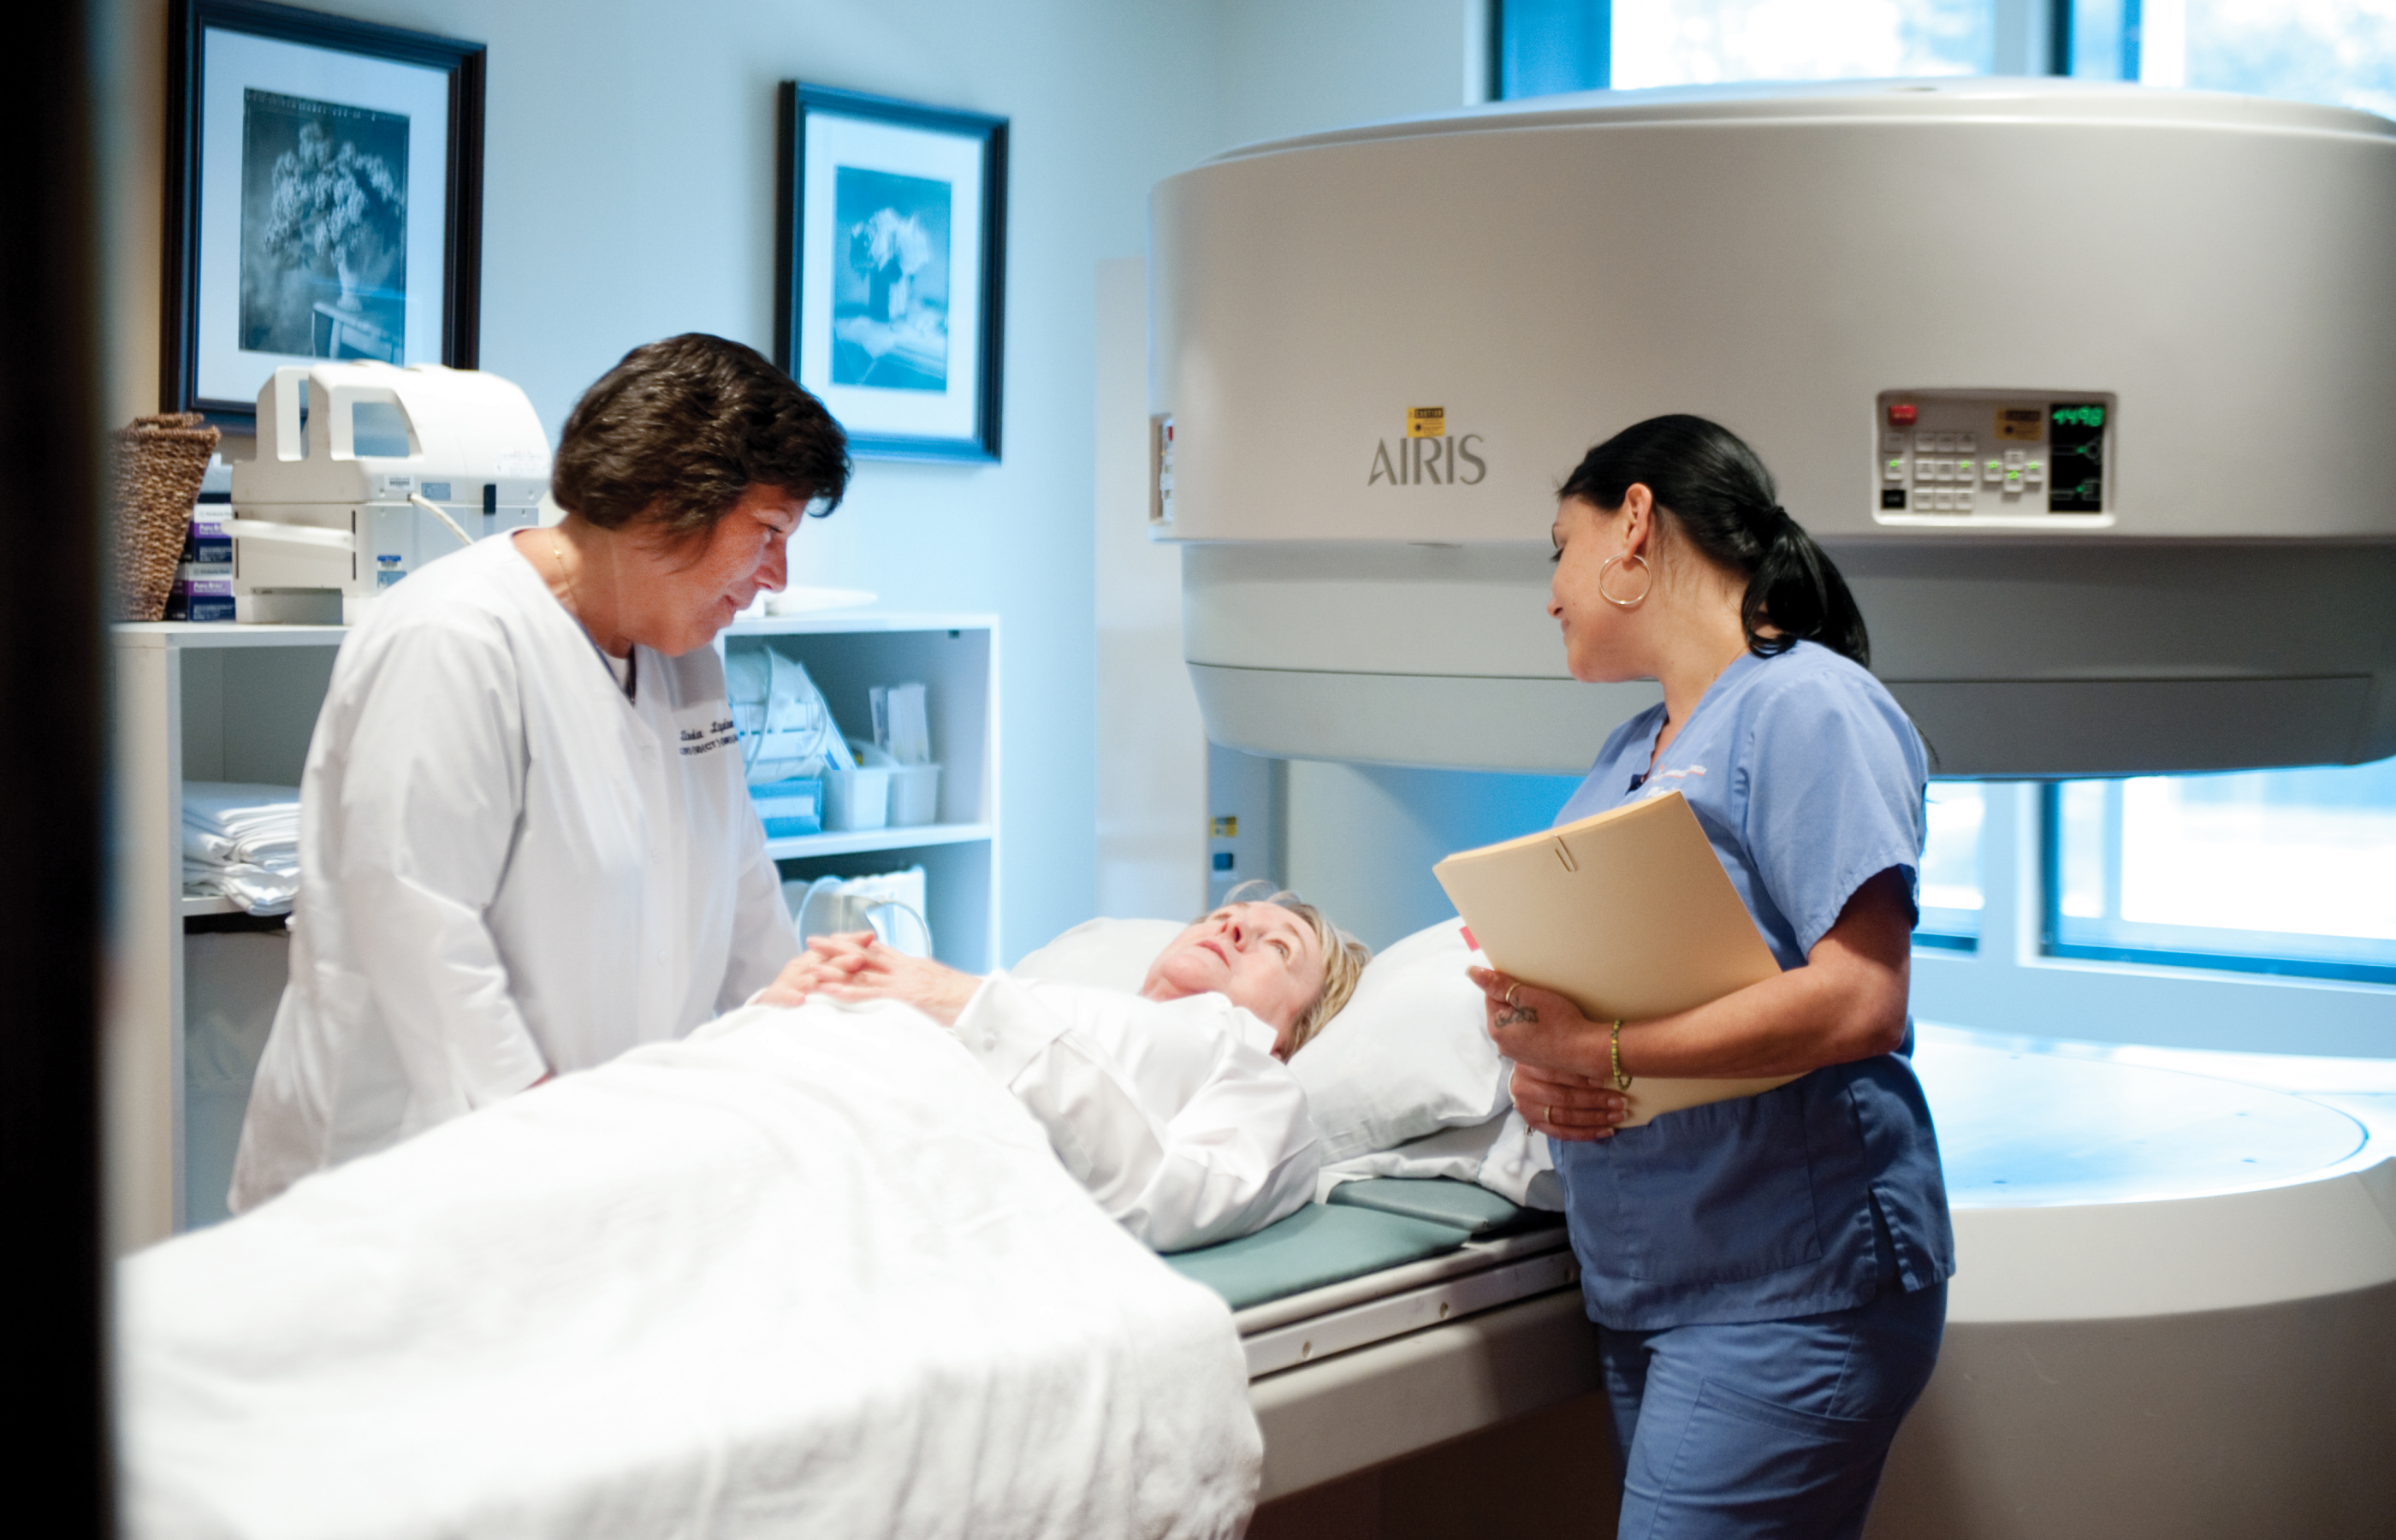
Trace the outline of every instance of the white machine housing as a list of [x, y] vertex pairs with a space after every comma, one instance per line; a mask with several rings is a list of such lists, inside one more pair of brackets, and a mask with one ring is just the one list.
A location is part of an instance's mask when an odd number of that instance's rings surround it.
[[[372, 600], [418, 568], [473, 539], [534, 524], [550, 479], [550, 448], [540, 421], [521, 388], [497, 375], [430, 365], [401, 366], [377, 362], [327, 363], [279, 368], [258, 394], [256, 456], [233, 465], [232, 516], [236, 617], [243, 621], [356, 621]], [[361, 405], [380, 420], [361, 434], [357, 418]], [[371, 452], [397, 446], [404, 434], [406, 454]]]
[[1874, 668], [1923, 730], [1944, 775], [2036, 777], [2360, 762], [2396, 753], [2396, 479], [2379, 463], [2396, 412], [2396, 124], [2331, 107], [2068, 81], [1974, 79], [1586, 94], [1311, 136], [1232, 151], [1156, 187], [1151, 208], [1153, 536], [1183, 543], [1186, 656], [1216, 741], [1270, 755], [1548, 772], [1584, 771], [1609, 726], [1657, 697], [1652, 684], [1575, 684], [1545, 606], [1553, 491], [1591, 445], [1648, 416], [1694, 411], [1738, 431], [1778, 475], [1780, 499], [1840, 562], [1870, 624]]

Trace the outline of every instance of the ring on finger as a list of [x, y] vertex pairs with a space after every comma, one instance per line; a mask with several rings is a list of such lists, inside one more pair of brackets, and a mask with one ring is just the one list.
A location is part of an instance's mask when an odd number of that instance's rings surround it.
[[1509, 1008], [1519, 1008], [1516, 997], [1521, 986], [1517, 983], [1510, 986], [1505, 998]]

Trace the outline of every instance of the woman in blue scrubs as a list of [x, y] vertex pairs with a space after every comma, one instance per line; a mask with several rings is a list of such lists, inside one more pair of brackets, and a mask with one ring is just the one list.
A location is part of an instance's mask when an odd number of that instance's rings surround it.
[[[1551, 604], [1576, 680], [1658, 679], [1665, 701], [1617, 728], [1557, 822], [1675, 790], [1685, 796], [1784, 972], [1697, 1009], [1655, 1021], [1590, 1021], [1563, 996], [1481, 969], [1494, 1040], [1514, 1064], [1514, 1102], [1553, 1145], [1612, 1403], [1625, 1536], [1853, 1536], [1860, 1533], [1893, 1437], [1936, 1364], [1954, 1249], [1930, 1114], [1909, 1062], [1908, 964], [1923, 830], [1924, 750], [1908, 717], [1867, 670], [1867, 629], [1835, 565], [1777, 501], [1772, 477], [1750, 447], [1718, 424], [1681, 415], [1642, 422], [1592, 449], [1559, 492]], [[1802, 1077], [1762, 1095], [1688, 1109], [1617, 1130], [1639, 1076], [1759, 1078]]]

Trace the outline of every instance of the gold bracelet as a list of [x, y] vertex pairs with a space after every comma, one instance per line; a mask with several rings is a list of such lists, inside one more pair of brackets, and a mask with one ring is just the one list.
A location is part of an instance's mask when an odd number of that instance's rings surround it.
[[1620, 1018], [1613, 1021], [1610, 1041], [1610, 1058], [1614, 1086], [1617, 1091], [1626, 1092], [1632, 1086], [1633, 1079], [1622, 1071], [1619, 1056], [1619, 1036], [1624, 1023]]

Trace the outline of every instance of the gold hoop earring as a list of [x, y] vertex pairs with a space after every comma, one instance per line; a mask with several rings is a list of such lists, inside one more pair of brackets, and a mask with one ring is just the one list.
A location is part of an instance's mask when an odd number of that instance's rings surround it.
[[[1617, 556], [1608, 557], [1601, 564], [1596, 585], [1601, 597], [1616, 606], [1627, 609], [1634, 608], [1643, 603], [1652, 588], [1652, 571], [1643, 555], [1632, 553], [1627, 557]], [[1637, 563], [1647, 580], [1637, 596], [1628, 599], [1617, 598], [1605, 591], [1604, 578], [1608, 570], [1618, 563]]]

